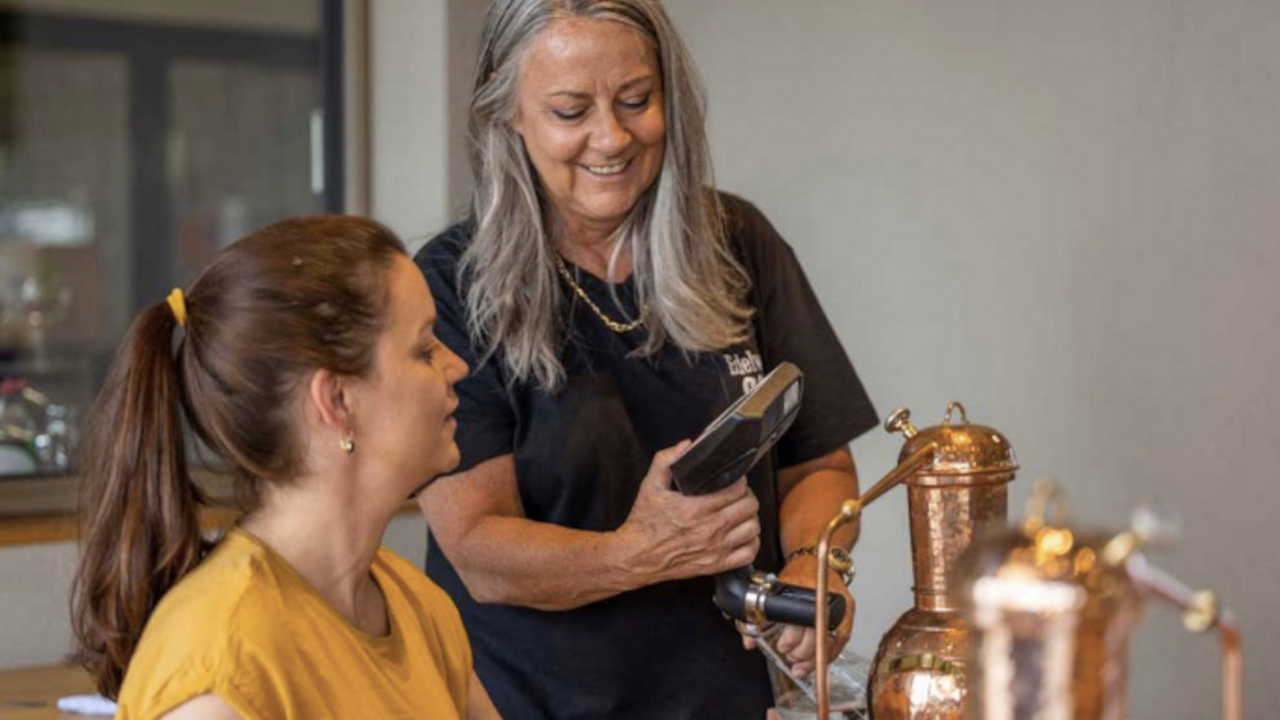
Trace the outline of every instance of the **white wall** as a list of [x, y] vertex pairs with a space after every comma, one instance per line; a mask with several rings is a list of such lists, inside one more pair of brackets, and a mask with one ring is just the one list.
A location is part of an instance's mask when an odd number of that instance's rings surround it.
[[[1033, 479], [1050, 474], [1067, 487], [1077, 520], [1117, 528], [1135, 503], [1154, 496], [1182, 509], [1182, 537], [1152, 558], [1191, 584], [1217, 589], [1244, 625], [1249, 717], [1273, 717], [1280, 708], [1277, 608], [1280, 598], [1271, 528], [1280, 499], [1274, 449], [1280, 437], [1280, 280], [1280, 3], [1245, 0], [916, 1], [888, 0], [809, 0], [791, 3], [704, 0], [666, 3], [702, 71], [710, 96], [710, 129], [720, 185], [756, 201], [794, 245], [883, 416], [896, 405], [910, 405], [920, 426], [937, 423], [948, 399], [966, 401], [972, 419], [1003, 430], [1023, 461], [1010, 509], [1019, 515]], [[1214, 718], [1218, 705], [1216, 638], [1185, 636], [1173, 613], [1153, 606], [1137, 635], [1131, 670], [1131, 717]], [[905, 494], [900, 491], [870, 509], [858, 553], [860, 609], [854, 643], [866, 653], [911, 600]], [[867, 484], [889, 469], [902, 443], [877, 430], [853, 446]]]

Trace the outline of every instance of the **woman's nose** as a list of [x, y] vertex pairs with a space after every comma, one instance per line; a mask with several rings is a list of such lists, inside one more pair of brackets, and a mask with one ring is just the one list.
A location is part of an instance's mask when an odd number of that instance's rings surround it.
[[631, 134], [618, 120], [617, 115], [611, 110], [597, 113], [598, 122], [592, 133], [591, 144], [594, 149], [604, 154], [612, 154], [624, 149], [630, 142]]
[[451, 385], [461, 380], [466, 377], [470, 369], [465, 361], [456, 353], [452, 349], [445, 347], [448, 352], [448, 365], [450, 372], [445, 376]]

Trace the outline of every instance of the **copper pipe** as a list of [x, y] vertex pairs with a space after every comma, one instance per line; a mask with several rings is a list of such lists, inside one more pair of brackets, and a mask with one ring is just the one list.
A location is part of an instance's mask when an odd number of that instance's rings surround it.
[[1222, 668], [1223, 694], [1223, 720], [1240, 720], [1244, 717], [1243, 708], [1243, 660], [1240, 630], [1232, 614], [1223, 609], [1219, 614], [1216, 624], [1221, 638], [1223, 655]]
[[[839, 513], [828, 522], [820, 538], [817, 552], [818, 562], [816, 584], [816, 601], [815, 634], [816, 650], [815, 665], [818, 718], [824, 720], [830, 715], [830, 693], [828, 685], [827, 628], [828, 619], [827, 602], [829, 592], [828, 583], [828, 556], [832, 536], [838, 528], [858, 518], [865, 507], [933, 460], [937, 447], [933, 442], [924, 445], [894, 468], [866, 492], [857, 498], [845, 501], [842, 505]], [[847, 612], [852, 616], [854, 608], [848, 607]]]
[[1230, 612], [1220, 607], [1212, 592], [1194, 590], [1164, 571], [1146, 562], [1143, 555], [1134, 553], [1125, 560], [1126, 570], [1135, 581], [1154, 596], [1182, 610], [1184, 624], [1190, 632], [1202, 632], [1214, 627], [1218, 629], [1222, 646], [1222, 711], [1224, 720], [1243, 720], [1243, 663], [1241, 638], [1238, 625]]

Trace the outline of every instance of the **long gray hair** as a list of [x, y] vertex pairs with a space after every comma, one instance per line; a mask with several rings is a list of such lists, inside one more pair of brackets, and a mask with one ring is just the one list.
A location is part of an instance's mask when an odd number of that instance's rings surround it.
[[745, 299], [750, 282], [728, 245], [724, 219], [714, 186], [704, 126], [703, 93], [686, 49], [658, 0], [494, 0], [489, 10], [482, 39], [469, 120], [474, 185], [472, 203], [473, 241], [463, 257], [460, 271], [468, 280], [464, 299], [469, 313], [469, 333], [488, 359], [499, 349], [513, 381], [535, 380], [550, 391], [558, 388], [566, 376], [556, 353], [566, 331], [562, 318], [565, 303], [553, 261], [554, 248], [545, 224], [538, 181], [520, 137], [510, 125], [516, 111], [520, 66], [533, 39], [557, 18], [582, 17], [621, 22], [639, 31], [656, 51], [660, 65], [667, 128], [662, 171], [619, 228], [613, 254], [629, 251], [638, 304], [646, 309], [647, 341], [636, 351], [645, 357], [657, 354], [668, 340], [685, 351], [714, 351], [745, 340], [752, 311]]

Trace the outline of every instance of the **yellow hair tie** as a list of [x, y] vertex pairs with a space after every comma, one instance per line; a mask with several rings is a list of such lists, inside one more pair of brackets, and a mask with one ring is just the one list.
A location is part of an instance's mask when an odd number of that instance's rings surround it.
[[167, 296], [167, 301], [179, 326], [186, 327], [187, 315], [186, 306], [183, 292], [181, 288], [176, 288]]

